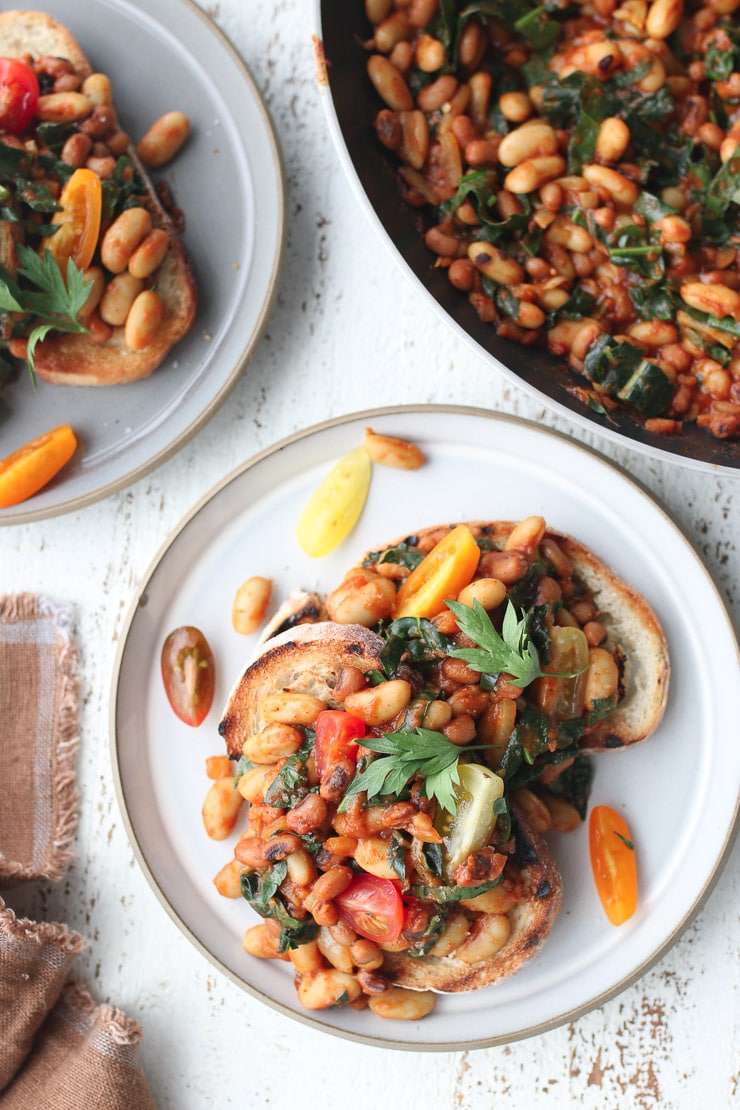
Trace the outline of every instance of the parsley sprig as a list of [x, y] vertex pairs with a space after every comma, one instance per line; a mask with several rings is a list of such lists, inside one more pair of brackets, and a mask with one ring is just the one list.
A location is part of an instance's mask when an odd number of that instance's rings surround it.
[[34, 325], [28, 336], [27, 359], [32, 379], [35, 385], [35, 369], [34, 354], [36, 346], [52, 331], [71, 333], [87, 333], [88, 329], [79, 321], [79, 314], [86, 302], [91, 283], [84, 280], [84, 273], [69, 259], [67, 266], [66, 283], [58, 264], [48, 249], [40, 256], [28, 246], [19, 243], [17, 250], [19, 262], [18, 274], [33, 287], [24, 288], [0, 265], [0, 311], [20, 313], [32, 317]]
[[519, 619], [513, 602], [509, 598], [503, 621], [501, 634], [497, 631], [483, 606], [476, 599], [471, 607], [450, 600], [446, 603], [455, 615], [459, 629], [477, 644], [478, 648], [454, 648], [449, 654], [466, 662], [472, 669], [487, 675], [508, 674], [517, 686], [524, 688], [544, 675], [570, 678], [581, 672], [562, 673], [542, 670], [537, 649], [528, 632], [526, 612], [522, 611]]
[[[433, 730], [418, 728], [411, 730], [401, 730], [378, 737], [364, 737], [360, 743], [383, 757], [375, 760], [353, 780], [346, 792], [341, 808], [345, 808], [347, 800], [365, 790], [369, 801], [379, 795], [399, 795], [413, 777], [423, 778], [423, 789], [427, 797], [436, 799], [443, 808], [454, 814], [456, 810], [455, 786], [460, 782], [458, 763], [462, 748], [455, 745], [441, 733]], [[472, 750], [470, 745], [464, 750]]]

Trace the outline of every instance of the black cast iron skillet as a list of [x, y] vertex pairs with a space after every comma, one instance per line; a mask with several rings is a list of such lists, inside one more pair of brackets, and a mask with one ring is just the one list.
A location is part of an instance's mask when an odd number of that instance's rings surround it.
[[527, 348], [498, 337], [492, 327], [482, 322], [463, 294], [452, 287], [443, 270], [434, 268], [434, 257], [422, 241], [426, 218], [402, 200], [394, 159], [377, 140], [372, 123], [382, 105], [365, 72], [367, 54], [361, 45], [373, 32], [365, 16], [363, 0], [318, 0], [320, 29], [332, 103], [341, 136], [355, 174], [382, 227], [408, 267], [445, 313], [484, 352], [488, 352], [523, 384], [580, 422], [588, 421], [608, 436], [650, 454], [662, 453], [664, 457], [704, 469], [729, 468], [736, 472], [740, 469], [740, 441], [721, 441], [693, 424], [686, 424], [681, 435], [661, 436], [647, 432], [639, 417], [623, 410], [607, 416], [594, 411], [570, 393], [569, 388], [586, 385], [585, 380], [546, 350]]

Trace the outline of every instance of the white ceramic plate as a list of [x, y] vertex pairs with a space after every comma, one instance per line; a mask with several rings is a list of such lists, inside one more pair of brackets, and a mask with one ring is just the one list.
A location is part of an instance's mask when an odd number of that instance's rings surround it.
[[[237, 983], [280, 1010], [330, 1032], [394, 1047], [440, 1049], [499, 1043], [544, 1030], [580, 1014], [630, 983], [672, 944], [705, 899], [728, 850], [735, 824], [740, 761], [735, 729], [740, 713], [738, 648], [724, 607], [706, 570], [687, 540], [653, 500], [614, 466], [566, 438], [521, 421], [480, 410], [423, 406], [362, 413], [320, 426], [282, 442], [244, 465], [197, 505], [162, 549], [140, 586], [119, 649], [112, 696], [111, 731], [120, 802], [138, 858], [165, 908], [199, 949]], [[673, 670], [668, 711], [658, 734], [636, 749], [596, 757], [592, 801], [614, 805], [626, 814], [637, 846], [640, 883], [639, 909], [619, 930], [607, 924], [591, 880], [585, 828], [551, 839], [564, 879], [564, 908], [543, 951], [510, 980], [471, 994], [443, 997], [432, 1015], [419, 1024], [393, 1023], [345, 1008], [309, 1014], [297, 1005], [289, 964], [248, 958], [240, 946], [244, 929], [259, 920], [244, 903], [220, 897], [211, 878], [232, 855], [232, 843], [207, 840], [199, 812], [208, 786], [204, 757], [224, 752], [216, 727], [231, 685], [246, 663], [257, 641], [232, 632], [230, 614], [234, 591], [248, 575], [272, 576], [276, 602], [297, 586], [331, 588], [364, 551], [423, 526], [467, 519], [514, 519], [532, 513], [543, 514], [551, 525], [579, 537], [649, 598], [663, 622], [671, 648]], [[428, 463], [415, 473], [375, 467], [368, 504], [355, 531], [334, 554], [311, 561], [298, 547], [294, 529], [302, 507], [331, 464], [360, 443], [368, 422], [378, 431], [409, 438], [423, 447]], [[204, 631], [216, 655], [218, 678], [214, 708], [197, 732], [177, 720], [167, 704], [159, 672], [159, 652], [169, 630], [192, 623]]]
[[35, 393], [24, 367], [15, 383], [0, 392], [0, 458], [58, 423], [70, 422], [82, 444], [73, 460], [51, 485], [27, 502], [0, 512], [0, 524], [39, 519], [86, 505], [142, 477], [174, 453], [211, 417], [235, 384], [264, 329], [277, 289], [284, 242], [284, 187], [281, 157], [268, 115], [247, 68], [217, 27], [190, 0], [158, 0], [154, 8], [145, 0], [95, 0], [85, 5], [83, 19], [77, 0], [48, 0], [43, 8], [74, 33], [94, 66], [110, 75], [119, 116], [134, 140], [141, 136], [160, 114], [177, 107], [191, 119], [191, 136], [180, 154], [155, 176], [166, 181], [186, 218], [185, 243], [192, 262], [199, 294], [198, 316], [191, 330], [150, 378], [124, 386], [99, 388], [65, 387], [40, 383]]

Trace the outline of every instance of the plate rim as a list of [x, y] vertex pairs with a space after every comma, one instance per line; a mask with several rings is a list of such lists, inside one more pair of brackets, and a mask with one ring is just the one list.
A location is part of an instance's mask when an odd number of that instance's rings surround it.
[[399, 1051], [422, 1052], [468, 1051], [504, 1045], [545, 1033], [579, 1018], [607, 1003], [644, 976], [679, 940], [703, 908], [721, 876], [740, 833], [740, 795], [736, 800], [734, 811], [718, 855], [691, 907], [672, 931], [649, 956], [616, 983], [580, 1005], [519, 1031], [463, 1041], [397, 1041], [325, 1024], [319, 1019], [290, 1008], [240, 977], [213, 954], [182, 919], [158, 883], [130, 819], [118, 760], [117, 739], [117, 702], [124, 654], [131, 629], [141, 602], [163, 558], [189, 524], [227, 486], [267, 458], [293, 444], [343, 424], [373, 420], [390, 415], [420, 413], [452, 414], [508, 423], [564, 441], [572, 450], [595, 458], [646, 497], [685, 542], [706, 576], [734, 642], [737, 664], [740, 668], [740, 641], [733, 614], [713, 571], [697, 547], [659, 498], [620, 464], [563, 432], [508, 413], [477, 406], [417, 403], [367, 409], [330, 418], [292, 433], [265, 447], [235, 467], [195, 502], [161, 544], [135, 588], [120, 631], [112, 672], [109, 702], [109, 750], [117, 803], [131, 848], [154, 895], [179, 930], [208, 961], [237, 986], [282, 1015], [321, 1032], [366, 1045]]
[[[154, 454], [119, 477], [99, 487], [45, 508], [27, 508], [28, 502], [22, 502], [17, 510], [0, 514], [0, 526], [23, 524], [49, 519], [84, 508], [125, 489], [157, 469], [181, 450], [210, 420], [222, 406], [239, 381], [243, 372], [256, 351], [268, 325], [279, 291], [287, 244], [287, 179], [283, 154], [270, 113], [249, 67], [229, 38], [210, 15], [193, 0], [178, 0], [179, 4], [200, 20], [230, 57], [252, 94], [255, 106], [264, 123], [265, 136], [271, 149], [272, 165], [278, 187], [276, 200], [278, 249], [274, 257], [269, 280], [255, 328], [248, 338], [228, 377], [201, 412], [172, 440]], [[157, 15], [145, 7], [145, 14], [157, 20]]]
[[362, 211], [400, 270], [421, 295], [424, 301], [466, 345], [480, 359], [492, 364], [508, 383], [520, 388], [527, 396], [553, 410], [556, 414], [574, 424], [578, 430], [601, 435], [611, 443], [627, 450], [633, 449], [642, 457], [653, 458], [701, 473], [717, 473], [736, 478], [740, 475], [740, 439], [738, 443], [738, 463], [732, 466], [722, 462], [706, 461], [672, 451], [658, 444], [643, 442], [573, 409], [520, 376], [480, 343], [441, 305], [394, 243], [367, 194], [344, 138], [329, 78], [330, 67], [324, 56], [323, 9], [327, 0], [313, 0], [313, 15], [318, 56], [322, 67], [318, 81], [320, 96], [332, 141], [341, 166]]

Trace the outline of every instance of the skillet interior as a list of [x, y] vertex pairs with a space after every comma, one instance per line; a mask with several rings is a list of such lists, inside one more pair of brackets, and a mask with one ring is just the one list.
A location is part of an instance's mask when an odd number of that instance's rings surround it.
[[323, 45], [332, 100], [346, 149], [366, 195], [386, 233], [407, 265], [447, 315], [479, 345], [531, 388], [608, 433], [616, 433], [645, 448], [708, 467], [740, 468], [740, 442], [718, 440], [697, 426], [687, 423], [679, 436], [661, 436], [648, 432], [636, 417], [623, 410], [605, 416], [594, 411], [567, 391], [569, 387], [587, 384], [583, 378], [545, 350], [524, 347], [498, 337], [492, 327], [481, 322], [465, 296], [451, 286], [443, 270], [433, 268], [434, 257], [422, 240], [426, 217], [403, 202], [397, 176], [395, 160], [376, 139], [372, 123], [382, 104], [365, 73], [366, 54], [361, 44], [371, 36], [371, 26], [365, 16], [362, 0], [320, 0]]

